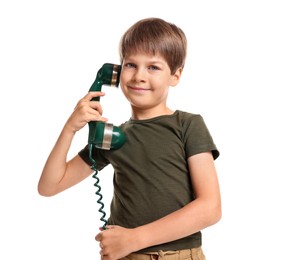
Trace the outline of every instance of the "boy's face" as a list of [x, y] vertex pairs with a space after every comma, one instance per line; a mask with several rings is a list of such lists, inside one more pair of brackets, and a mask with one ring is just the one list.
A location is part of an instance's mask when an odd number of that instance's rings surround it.
[[156, 109], [159, 113], [166, 109], [166, 103], [169, 87], [177, 85], [181, 75], [181, 68], [173, 75], [172, 75], [169, 67], [164, 58], [160, 55], [151, 55], [144, 53], [135, 53], [137, 54], [127, 55], [123, 61], [120, 82], [121, 88], [125, 96], [131, 104], [134, 109]]

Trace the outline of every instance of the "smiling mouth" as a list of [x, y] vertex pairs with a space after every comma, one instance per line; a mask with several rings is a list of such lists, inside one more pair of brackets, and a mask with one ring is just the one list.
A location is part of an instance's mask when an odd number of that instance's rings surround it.
[[132, 87], [130, 86], [129, 88], [136, 91], [147, 91], [151, 89], [137, 87]]

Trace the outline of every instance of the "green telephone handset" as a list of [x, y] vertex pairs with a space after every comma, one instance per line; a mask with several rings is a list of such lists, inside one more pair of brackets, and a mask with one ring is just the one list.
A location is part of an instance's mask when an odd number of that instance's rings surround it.
[[[89, 134], [88, 143], [93, 145], [98, 148], [107, 150], [120, 148], [125, 142], [125, 137], [123, 133], [119, 127], [113, 126], [113, 124], [93, 121], [89, 123]], [[101, 91], [102, 85], [106, 85], [118, 87], [121, 68], [122, 66], [108, 63], [105, 63], [97, 73], [96, 78], [89, 91]], [[98, 97], [96, 97], [91, 100], [99, 101], [101, 99]]]
[[[103, 229], [106, 229], [107, 222], [105, 219], [106, 214], [103, 209], [104, 207], [102, 200], [101, 188], [99, 184], [99, 178], [97, 177], [98, 171], [96, 166], [96, 162], [93, 157], [93, 148], [95, 147], [99, 149], [110, 150], [119, 149], [124, 143], [126, 138], [124, 134], [119, 127], [115, 126], [110, 123], [106, 123], [95, 121], [91, 121], [89, 124], [89, 134], [88, 138], [89, 150], [89, 157], [93, 164], [90, 168], [95, 171], [93, 176], [96, 180], [95, 187], [97, 187], [97, 191], [96, 194], [100, 197], [97, 201], [100, 205], [99, 212], [104, 215], [99, 219], [104, 222]], [[105, 85], [118, 87], [121, 69], [120, 65], [106, 63], [98, 70], [96, 78], [89, 91], [101, 91], [102, 86]], [[100, 97], [96, 97], [91, 100], [94, 101], [100, 101]]]

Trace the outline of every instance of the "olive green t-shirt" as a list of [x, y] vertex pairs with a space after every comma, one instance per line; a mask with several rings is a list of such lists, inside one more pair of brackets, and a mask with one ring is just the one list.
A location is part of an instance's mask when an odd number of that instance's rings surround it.
[[[184, 112], [177, 110], [171, 115], [165, 115], [145, 120], [133, 120], [131, 119], [120, 126], [126, 137], [126, 142], [120, 149], [111, 151], [93, 148], [93, 157], [96, 161], [98, 170], [103, 169], [106, 165], [111, 164], [114, 169], [114, 193], [111, 205], [108, 223], [112, 225], [119, 225], [128, 228], [134, 228], [149, 223], [165, 216], [183, 207], [194, 199], [194, 192], [192, 186], [187, 162], [187, 158], [199, 153], [211, 151], [215, 160], [220, 155], [207, 128], [201, 115]], [[188, 249], [201, 246], [201, 231], [179, 240], [147, 248], [139, 252], [148, 252], [162, 250], [177, 250]], [[84, 161], [92, 166], [89, 156], [88, 145], [78, 153]]]

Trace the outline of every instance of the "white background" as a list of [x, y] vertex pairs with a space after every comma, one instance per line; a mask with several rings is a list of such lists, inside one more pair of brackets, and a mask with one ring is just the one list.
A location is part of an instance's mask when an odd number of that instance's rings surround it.
[[[78, 185], [54, 197], [44, 198], [37, 194], [37, 183], [46, 159], [67, 119], [79, 99], [85, 95], [93, 81], [97, 71], [104, 62], [118, 63], [118, 42], [125, 30], [139, 19], [152, 16], [163, 18], [180, 26], [185, 32], [189, 41], [189, 53], [184, 73], [180, 85], [170, 91], [169, 104], [171, 108], [202, 114], [221, 153], [216, 163], [220, 181], [223, 204], [223, 218], [219, 223], [203, 231], [203, 247], [208, 260], [273, 259], [286, 259], [285, 246], [285, 160], [285, 137], [286, 37], [286, 9], [283, 0], [193, 1], [146, 0], [142, 1], [83, 1], [65, 0], [33, 1], [7, 0], [0, 3], [0, 84], [1, 142], [0, 187], [0, 259], [78, 260], [83, 259], [88, 260], [99, 259], [98, 246], [94, 239], [100, 225], [98, 208], [92, 176]], [[131, 111], [120, 90], [105, 88], [106, 96], [102, 100], [106, 117], [116, 125], [129, 118]], [[106, 168], [100, 175], [107, 212], [112, 192], [112, 168]], [[88, 131], [85, 127], [75, 138], [69, 158], [79, 151], [87, 142]]]

